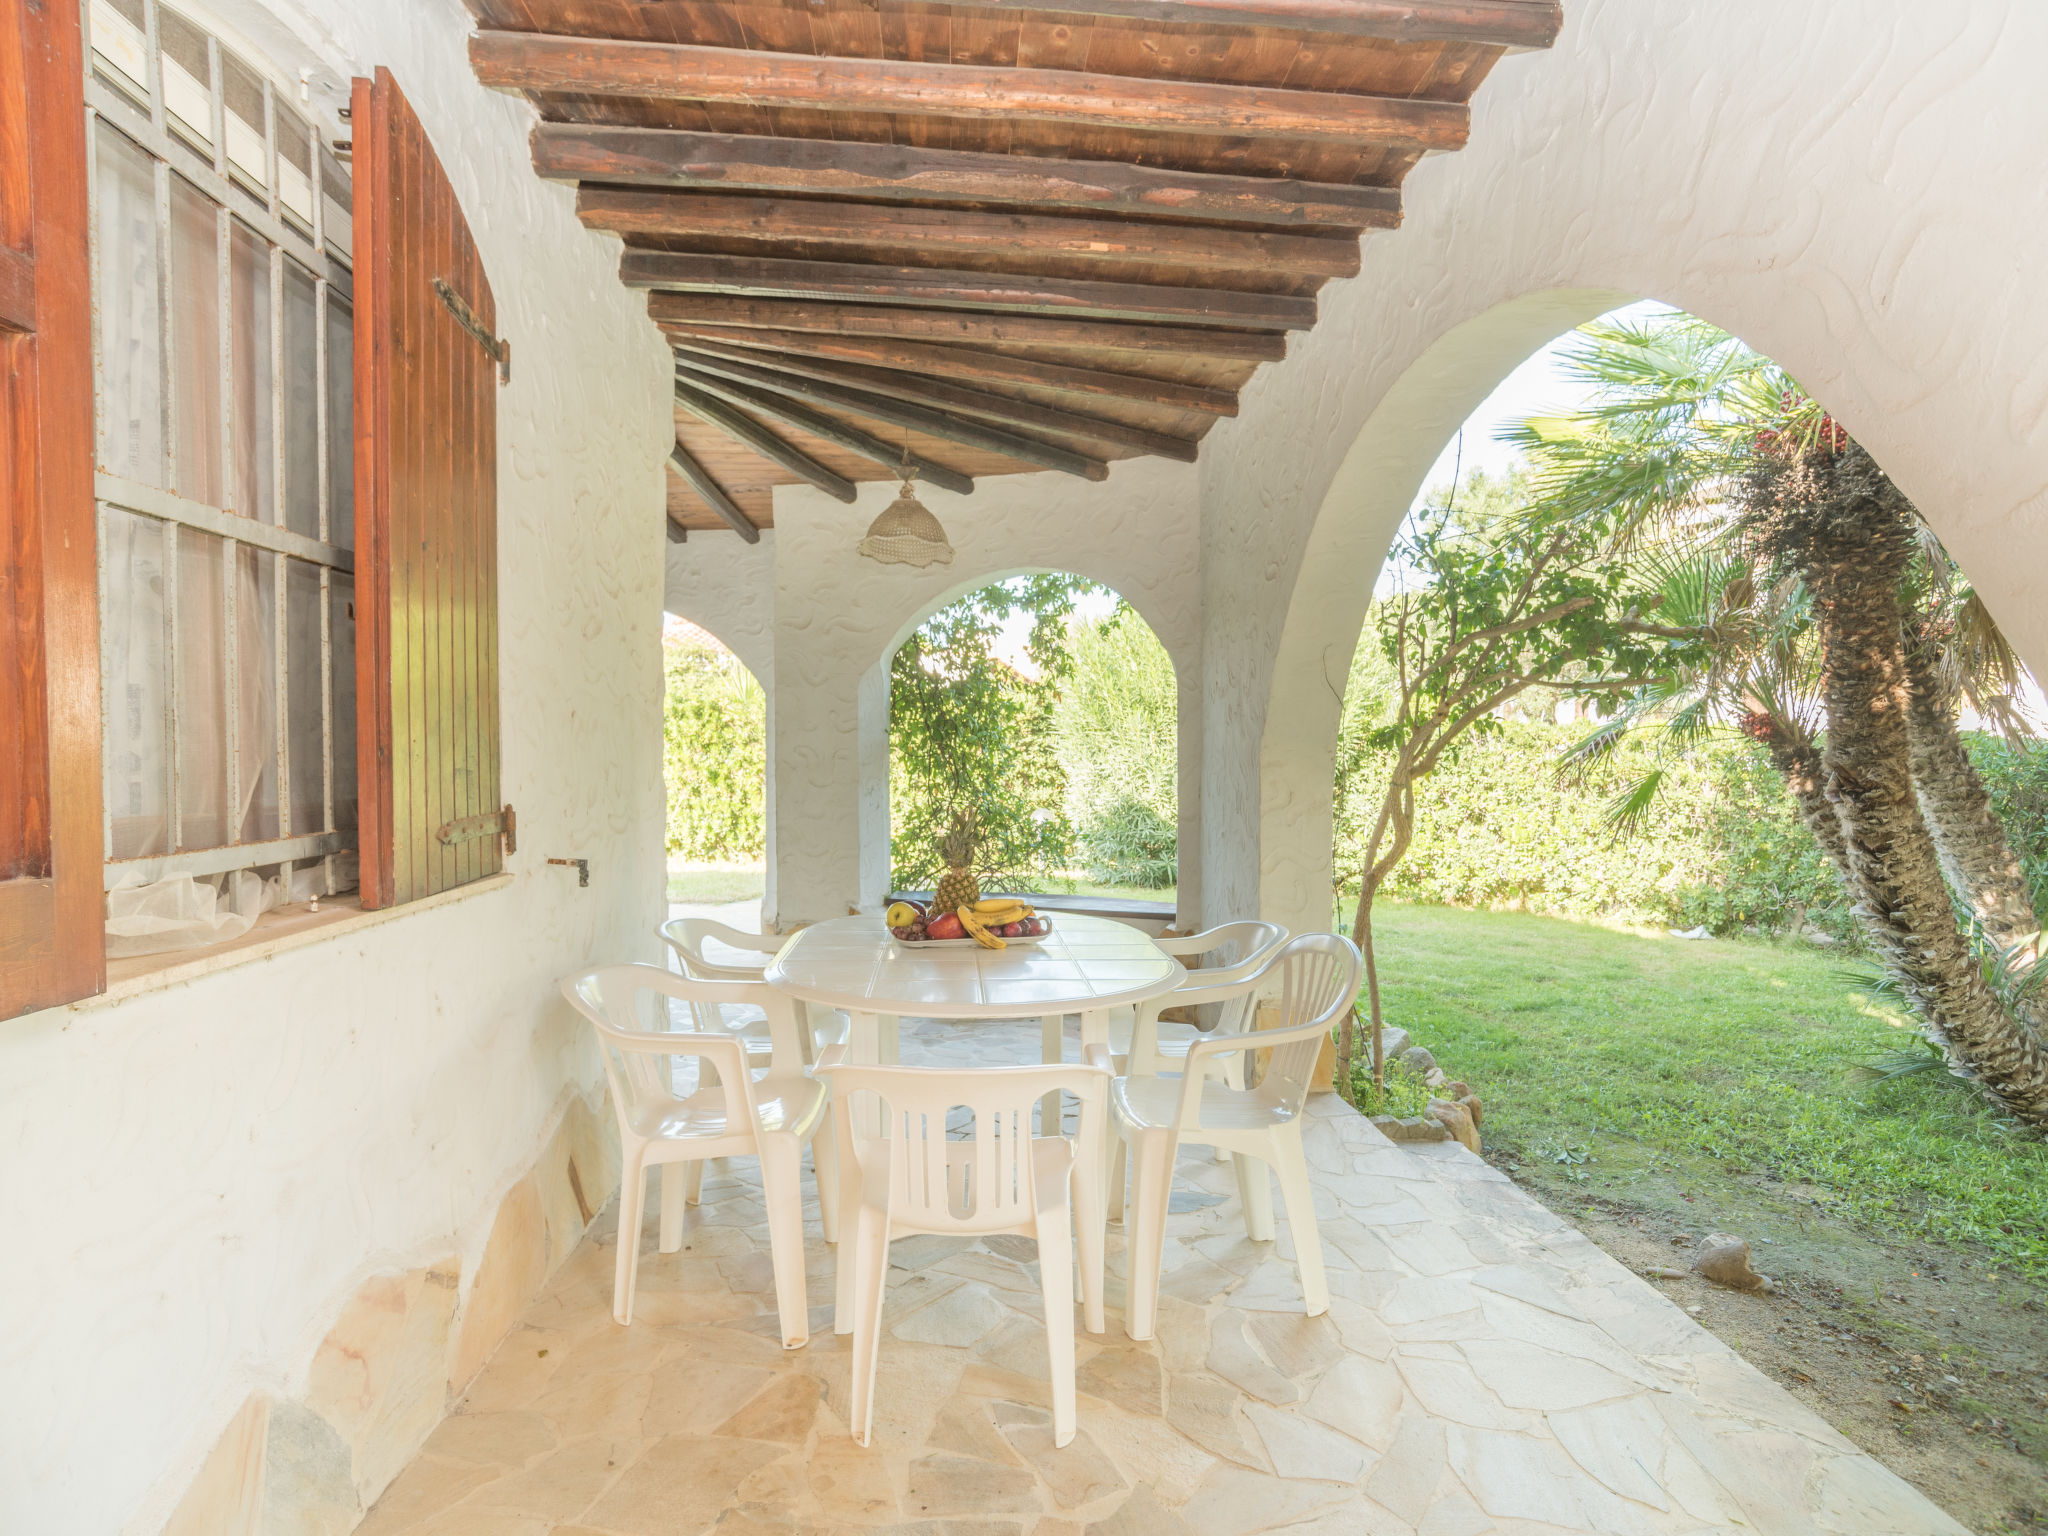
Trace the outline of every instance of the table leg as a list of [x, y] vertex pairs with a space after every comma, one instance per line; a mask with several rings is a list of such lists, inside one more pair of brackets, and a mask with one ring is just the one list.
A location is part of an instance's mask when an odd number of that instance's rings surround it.
[[[1062, 1014], [1041, 1017], [1042, 1041], [1042, 1063], [1050, 1065], [1062, 1063], [1064, 1044]], [[1040, 1134], [1046, 1136], [1062, 1135], [1063, 1097], [1060, 1091], [1056, 1090], [1042, 1096], [1040, 1111]]]
[[884, 1015], [879, 1018], [877, 1063], [894, 1065], [900, 1063], [900, 1021], [898, 1016]]

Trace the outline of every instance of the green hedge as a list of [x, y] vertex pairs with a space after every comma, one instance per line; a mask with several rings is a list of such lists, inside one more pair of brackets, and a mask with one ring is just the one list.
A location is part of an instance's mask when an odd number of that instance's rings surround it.
[[1123, 605], [1099, 625], [1078, 626], [1071, 636], [1075, 666], [1054, 714], [1058, 746], [1066, 777], [1065, 812], [1091, 879], [1108, 884], [1167, 889], [1177, 882], [1177, 704], [1175, 671], [1163, 646], [1135, 610]]
[[[1510, 722], [1496, 735], [1470, 741], [1419, 787], [1415, 843], [1386, 889], [1390, 896], [1460, 906], [1521, 909], [1554, 915], [1738, 932], [1748, 925], [1775, 931], [1808, 919], [1837, 934], [1849, 931], [1839, 884], [1759, 749], [1741, 737], [1709, 741], [1673, 763], [1645, 832], [1617, 840], [1605, 808], [1653, 764], [1649, 741], [1626, 741], [1579, 788], [1561, 787], [1556, 779], [1558, 756], [1586, 727]], [[1363, 762], [1339, 817], [1339, 868], [1354, 888], [1363, 838], [1377, 809], [1384, 771]]]
[[[1643, 831], [1619, 840], [1605, 817], [1608, 805], [1654, 764], [1655, 743], [1628, 739], [1577, 788], [1561, 787], [1556, 777], [1559, 755], [1588, 728], [1510, 721], [1495, 735], [1472, 741], [1420, 786], [1414, 846], [1386, 889], [1394, 897], [1456, 906], [1519, 909], [1559, 916], [1709, 929], [1717, 934], [1784, 931], [1805, 922], [1842, 939], [1855, 939], [1854, 923], [1834, 873], [1759, 748], [1731, 732], [1661, 761], [1669, 775]], [[1970, 749], [2040, 891], [2048, 884], [2048, 753], [2017, 751], [1997, 738], [1977, 736]], [[1339, 808], [1338, 871], [1354, 891], [1360, 851], [1377, 806], [1384, 770], [1367, 758], [1358, 762]]]
[[728, 861], [762, 858], [765, 850], [764, 801], [766, 766], [765, 694], [750, 672], [729, 651], [673, 642], [665, 648], [664, 770], [667, 795], [667, 851], [691, 860]]

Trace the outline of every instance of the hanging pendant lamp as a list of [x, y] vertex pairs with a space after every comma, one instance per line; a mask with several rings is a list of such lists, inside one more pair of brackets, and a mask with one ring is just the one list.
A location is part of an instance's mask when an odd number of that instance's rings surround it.
[[951, 564], [955, 554], [938, 519], [916, 499], [913, 488], [915, 472], [910, 459], [908, 435], [906, 431], [901, 488], [897, 498], [877, 516], [858, 545], [857, 553], [880, 563], [899, 563], [921, 568], [936, 564]]

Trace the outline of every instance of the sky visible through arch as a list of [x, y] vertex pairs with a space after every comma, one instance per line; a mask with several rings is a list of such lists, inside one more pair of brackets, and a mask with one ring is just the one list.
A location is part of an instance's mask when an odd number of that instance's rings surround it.
[[[1496, 439], [1503, 430], [1528, 416], [1570, 414], [1589, 401], [1591, 389], [1566, 371], [1564, 355], [1579, 333], [1571, 330], [1554, 339], [1511, 372], [1478, 407], [1443, 447], [1409, 513], [1440, 498], [1455, 482], [1465, 484], [1475, 473], [1502, 474], [1522, 462], [1519, 451]], [[1599, 317], [1604, 322], [1642, 322], [1660, 314], [1673, 312], [1669, 305], [1642, 300]], [[1378, 571], [1375, 596], [1386, 597], [1403, 574], [1390, 559]]]

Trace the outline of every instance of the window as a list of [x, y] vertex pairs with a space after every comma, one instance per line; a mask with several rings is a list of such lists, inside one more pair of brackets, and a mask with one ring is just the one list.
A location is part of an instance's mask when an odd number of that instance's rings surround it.
[[152, 0], [0, 0], [0, 1019], [103, 991], [111, 926], [108, 892], [174, 896], [224, 878], [297, 900], [359, 883], [363, 908], [398, 905], [498, 874], [512, 845], [512, 809], [499, 802], [495, 393], [511, 367], [479, 250], [427, 134], [387, 70], [352, 83], [353, 171], [343, 169], [293, 95], [182, 12]]
[[91, 172], [103, 740], [104, 884], [250, 871], [280, 876], [287, 901], [353, 887], [356, 767], [350, 180], [316, 129], [269, 79], [176, 9], [144, 0], [90, 0], [87, 18], [92, 70], [85, 94]]

